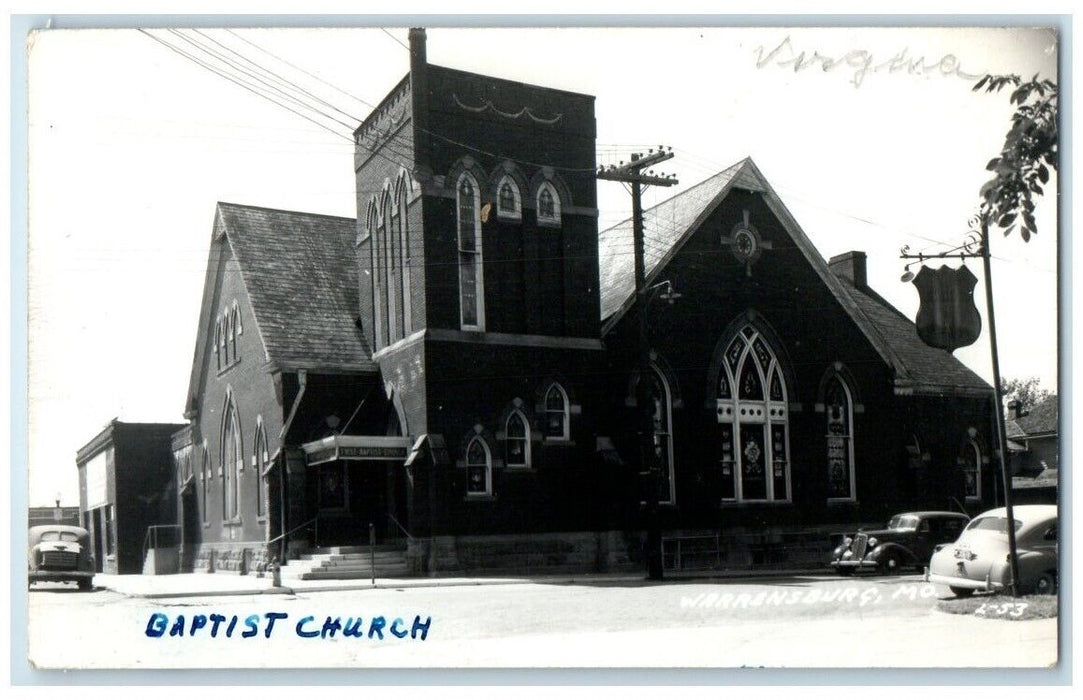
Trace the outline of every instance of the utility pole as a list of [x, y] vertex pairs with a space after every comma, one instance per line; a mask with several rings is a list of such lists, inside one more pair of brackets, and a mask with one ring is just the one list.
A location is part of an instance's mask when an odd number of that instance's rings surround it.
[[[1011, 578], [1009, 592], [1012, 597], [1019, 597], [1019, 584], [1018, 555], [1014, 523], [1013, 497], [1011, 492], [1012, 478], [1007, 462], [1007, 447], [1002, 388], [992, 286], [991, 255], [989, 244], [989, 222], [985, 216], [981, 215], [970, 220], [970, 229], [967, 242], [956, 248], [941, 253], [908, 255], [908, 246], [904, 246], [901, 252], [901, 258], [916, 260], [918, 265], [928, 259], [958, 258], [963, 260], [981, 256], [985, 281], [986, 306], [988, 318], [991, 361], [993, 376], [993, 403], [996, 443], [1005, 505], [1006, 527], [1009, 549], [1008, 560]], [[909, 271], [910, 262], [902, 278], [904, 282], [914, 279], [914, 274]]]
[[637, 369], [636, 398], [639, 415], [640, 472], [645, 481], [647, 516], [647, 575], [650, 580], [662, 580], [663, 574], [661, 532], [658, 514], [660, 470], [655, 450], [653, 403], [650, 390], [650, 349], [647, 320], [649, 303], [652, 295], [646, 284], [643, 223], [641, 197], [642, 185], [672, 186], [678, 183], [677, 179], [667, 174], [656, 175], [653, 171], [643, 172], [648, 168], [672, 158], [672, 149], [665, 150], [661, 145], [657, 151], [651, 150], [647, 155], [632, 153], [630, 162], [599, 169], [597, 179], [628, 183], [631, 189], [634, 248], [634, 267], [636, 298], [640, 315]]

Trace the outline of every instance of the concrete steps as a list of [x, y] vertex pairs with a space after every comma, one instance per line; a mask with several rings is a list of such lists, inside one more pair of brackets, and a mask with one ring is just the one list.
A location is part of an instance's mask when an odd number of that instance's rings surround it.
[[280, 571], [284, 577], [306, 580], [337, 580], [364, 579], [372, 577], [374, 570], [376, 578], [401, 578], [411, 576], [404, 549], [391, 545], [379, 545], [371, 553], [368, 547], [358, 546], [322, 548], [305, 554], [299, 559], [289, 561]]

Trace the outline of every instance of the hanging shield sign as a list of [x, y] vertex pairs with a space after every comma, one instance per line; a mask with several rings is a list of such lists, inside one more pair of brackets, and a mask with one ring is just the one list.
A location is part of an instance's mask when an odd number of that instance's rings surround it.
[[920, 305], [916, 318], [917, 332], [922, 341], [930, 346], [950, 351], [973, 344], [979, 337], [982, 325], [981, 318], [974, 300], [974, 288], [978, 279], [966, 267], [954, 268], [943, 266], [935, 270], [923, 266], [913, 280], [920, 296]]

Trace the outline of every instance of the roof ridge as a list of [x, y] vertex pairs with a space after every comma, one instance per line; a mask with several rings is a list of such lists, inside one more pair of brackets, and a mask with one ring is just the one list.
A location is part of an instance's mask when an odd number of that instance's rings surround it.
[[[711, 175], [691, 186], [643, 210], [644, 215], [671, 202], [676, 199], [683, 197], [713, 180], [732, 170], [737, 169], [752, 160], [747, 155], [745, 158]], [[599, 232], [600, 236], [625, 224], [632, 221], [632, 217], [628, 217]]]
[[231, 202], [218, 201], [215, 206], [233, 208], [243, 210], [255, 210], [280, 213], [290, 215], [316, 217], [326, 219], [337, 219], [343, 221], [356, 221], [356, 217], [350, 217], [293, 210], [281, 209], [263, 206], [243, 204]]

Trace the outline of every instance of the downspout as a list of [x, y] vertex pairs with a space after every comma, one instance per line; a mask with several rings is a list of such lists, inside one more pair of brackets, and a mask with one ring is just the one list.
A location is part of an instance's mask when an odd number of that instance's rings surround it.
[[307, 371], [302, 369], [297, 372], [299, 387], [288, 416], [281, 429], [278, 442], [281, 465], [279, 470], [280, 508], [279, 563], [285, 563], [285, 556], [287, 549], [287, 527], [288, 501], [286, 485], [286, 472], [287, 466], [285, 450], [283, 449], [284, 441], [290, 427], [305, 393], [307, 382]]

